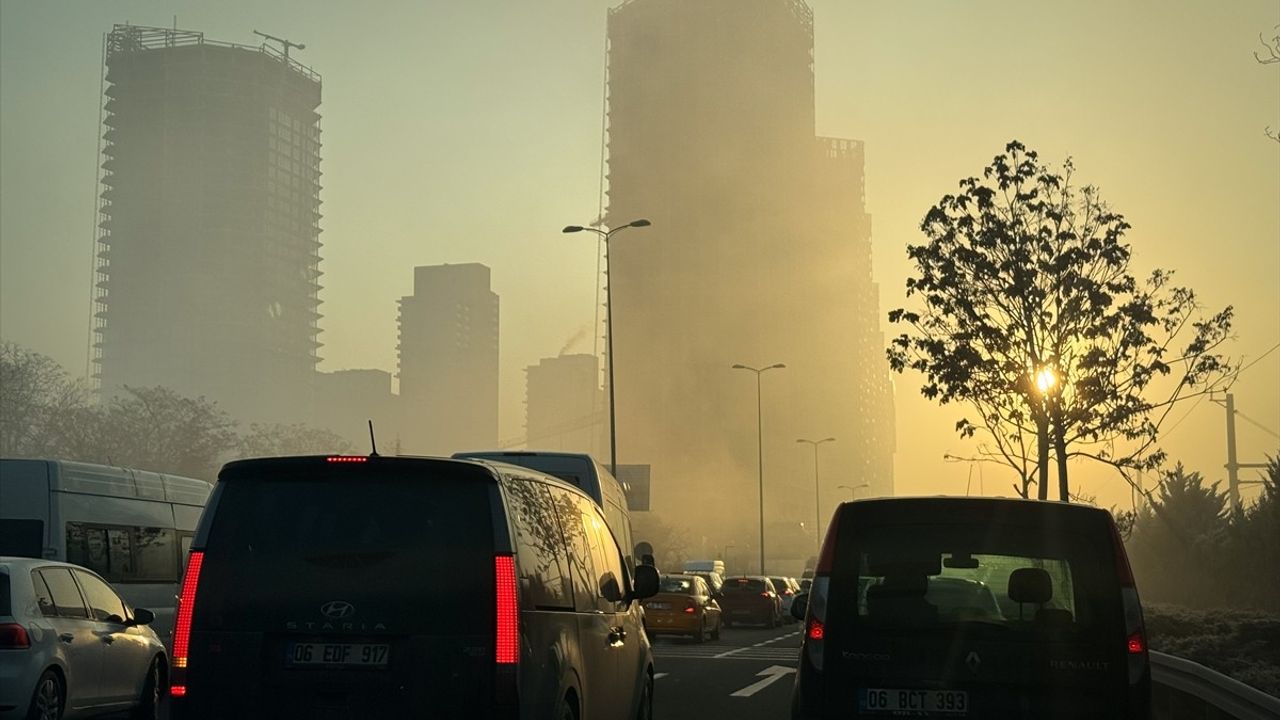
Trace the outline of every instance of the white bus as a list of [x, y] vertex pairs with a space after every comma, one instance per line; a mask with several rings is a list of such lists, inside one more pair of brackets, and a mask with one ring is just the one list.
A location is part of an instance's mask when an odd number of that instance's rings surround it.
[[131, 606], [151, 609], [157, 617], [152, 626], [168, 645], [172, 629], [177, 583], [201, 513], [213, 487], [207, 481], [124, 468], [55, 460], [0, 459], [0, 556], [34, 557], [69, 562], [90, 568], [108, 580]]

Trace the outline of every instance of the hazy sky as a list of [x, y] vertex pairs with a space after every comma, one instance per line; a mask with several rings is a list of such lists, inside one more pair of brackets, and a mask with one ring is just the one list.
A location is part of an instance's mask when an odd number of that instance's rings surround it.
[[[595, 292], [595, 244], [584, 236], [561, 236], [564, 224], [590, 222], [597, 214], [605, 16], [613, 2], [586, 0], [346, 3], [284, 2], [0, 1], [0, 335], [55, 357], [74, 373], [83, 372], [86, 358], [102, 35], [116, 22], [180, 26], [219, 40], [254, 43], [253, 28], [307, 44], [294, 55], [323, 74], [323, 369], [395, 368], [396, 298], [411, 292], [413, 265], [476, 261], [489, 265], [502, 303], [502, 437], [522, 434], [523, 368], [580, 337], [572, 349], [590, 352]], [[1238, 338], [1230, 352], [1254, 359], [1280, 342], [1280, 144], [1263, 137], [1264, 126], [1280, 127], [1280, 65], [1260, 67], [1251, 54], [1280, 21], [1280, 2], [1062, 0], [1058, 2], [981, 1], [825, 0], [813, 2], [816, 18], [817, 132], [867, 141], [867, 206], [873, 216], [874, 276], [881, 288], [881, 312], [902, 304], [906, 244], [919, 241], [918, 222], [931, 204], [1015, 137], [1056, 163], [1073, 155], [1080, 180], [1101, 186], [1104, 197], [1131, 221], [1137, 271], [1170, 267], [1211, 306], [1236, 305]], [[951, 432], [960, 408], [938, 408], [918, 397], [918, 376], [896, 377], [899, 493], [964, 493], [969, 467], [942, 462], [942, 453], [968, 455], [973, 448]], [[1279, 350], [1246, 371], [1235, 389], [1238, 410], [1267, 428], [1238, 423], [1240, 460], [1257, 461], [1280, 446], [1280, 358]], [[1207, 401], [1174, 413], [1186, 418], [1166, 439], [1170, 455], [1214, 479], [1225, 477], [1224, 412]], [[1081, 470], [1075, 480], [1109, 504], [1128, 496], [1109, 475]], [[1013, 479], [990, 465], [983, 472], [987, 493], [1006, 491]], [[799, 448], [794, 458], [776, 458], [777, 469], [807, 473], [811, 456]]]

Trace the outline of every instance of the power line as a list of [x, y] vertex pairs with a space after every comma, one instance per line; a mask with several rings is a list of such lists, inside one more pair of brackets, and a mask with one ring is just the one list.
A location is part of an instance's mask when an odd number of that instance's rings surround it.
[[1280, 434], [1256, 421], [1237, 410], [1235, 414], [1261, 430], [1279, 439], [1280, 439]]
[[1271, 353], [1280, 348], [1280, 343], [1273, 346], [1251, 362], [1238, 370], [1236, 374], [1237, 376], [1254, 365], [1255, 365]]

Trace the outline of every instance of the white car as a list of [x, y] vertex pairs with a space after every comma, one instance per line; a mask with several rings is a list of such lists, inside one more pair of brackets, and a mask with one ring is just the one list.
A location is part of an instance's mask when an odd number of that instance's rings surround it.
[[148, 624], [155, 618], [151, 610], [130, 608], [103, 578], [95, 573], [72, 564], [32, 558], [0, 557], [0, 717], [39, 718], [43, 720], [80, 717], [132, 709], [137, 717], [155, 719], [164, 693], [168, 667], [164, 645]]

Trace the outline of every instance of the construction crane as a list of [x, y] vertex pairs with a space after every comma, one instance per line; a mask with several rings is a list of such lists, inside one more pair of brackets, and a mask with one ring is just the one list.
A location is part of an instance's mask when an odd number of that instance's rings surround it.
[[281, 44], [283, 51], [283, 55], [286, 61], [288, 61], [290, 48], [295, 48], [301, 50], [306, 48], [305, 44], [296, 43], [289, 40], [261, 32], [254, 29], [253, 33], [262, 37], [267, 40], [277, 42]]

